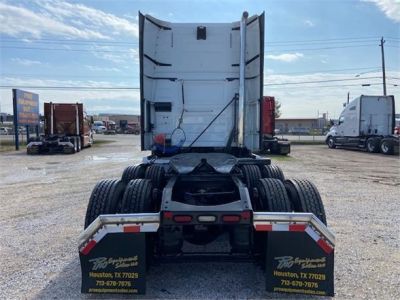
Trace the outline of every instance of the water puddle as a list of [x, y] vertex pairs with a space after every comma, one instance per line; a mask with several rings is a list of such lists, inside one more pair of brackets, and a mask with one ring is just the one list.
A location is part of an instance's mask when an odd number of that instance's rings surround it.
[[131, 160], [135, 158], [133, 154], [131, 153], [110, 153], [112, 154], [104, 155], [97, 155], [85, 156], [86, 160], [91, 161], [97, 162], [108, 161], [127, 161]]

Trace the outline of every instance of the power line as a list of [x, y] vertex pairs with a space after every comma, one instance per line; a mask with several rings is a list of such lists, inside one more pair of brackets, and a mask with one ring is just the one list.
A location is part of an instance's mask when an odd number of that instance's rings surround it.
[[95, 40], [89, 40], [69, 39], [56, 39], [40, 38], [30, 39], [28, 38], [23, 40], [21, 39], [1, 38], [0, 36], [0, 41], [4, 41], [33, 42], [39, 41], [52, 42], [56, 42], [77, 43], [89, 43], [110, 44], [127, 44], [138, 45], [138, 42], [115, 41]]
[[[352, 48], [365, 47], [378, 46], [375, 44], [364, 44], [366, 45], [361, 45], [343, 46], [325, 47], [314, 48], [310, 48], [292, 49], [282, 49], [278, 51], [277, 50], [273, 50], [272, 53], [281, 53], [284, 51], [286, 52], [305, 51], [325, 50], [337, 49], [348, 48]], [[271, 53], [267, 49], [265, 52], [266, 54]]]
[[[8, 76], [31, 77], [36, 77], [41, 76], [46, 77], [63, 77], [86, 78], [115, 78], [139, 78], [139, 75], [120, 75], [116, 74], [110, 75], [78, 75], [72, 74], [68, 75], [62, 74], [55, 74], [33, 73], [1, 73], [2, 76]], [[354, 71], [371, 69], [375, 70], [381, 67], [375, 66], [370, 67], [348, 68], [340, 69], [336, 69], [314, 70], [307, 71], [291, 72], [265, 74], [266, 77], [283, 75], [298, 74], [312, 74], [326, 72]]]
[[322, 42], [324, 43], [328, 41], [340, 41], [353, 40], [372, 39], [378, 39], [381, 37], [379, 36], [370, 36], [366, 37], [357, 37], [339, 38], [321, 39], [307, 40], [303, 40], [285, 41], [270, 41], [269, 43], [273, 44], [284, 43], [305, 43], [310, 42], [308, 43], [315, 42]]
[[96, 52], [115, 53], [128, 53], [128, 51], [116, 50], [106, 50], [86, 49], [78, 49], [58, 48], [54, 48], [34, 47], [28, 47], [10, 46], [1, 46], [0, 48], [3, 49], [16, 49], [35, 50], [54, 51], [65, 51], [70, 52], [68, 51], [75, 52]]
[[[139, 90], [139, 87], [101, 87], [79, 86], [36, 86], [14, 85], [0, 85], [0, 89], [19, 88], [33, 89], [42, 90], [79, 90], [90, 91], [103, 90], [101, 91], [107, 90], [114, 91], [114, 90], [118, 91], [125, 90]], [[305, 86], [301, 88], [323, 88], [340, 87], [357, 86], [361, 87], [361, 84], [341, 84], [339, 85], [327, 85], [309, 86]], [[383, 83], [370, 83], [363, 86], [381, 85]], [[391, 83], [387, 83], [390, 87], [390, 85], [397, 86], [397, 84]], [[286, 88], [299, 88], [294, 86], [290, 86]], [[273, 85], [269, 87], [274, 88]], [[267, 84], [263, 86], [268, 86]]]
[[139, 78], [139, 76], [127, 75], [78, 75], [72, 74], [68, 75], [62, 74], [36, 74], [30, 73], [32, 74], [23, 73], [25, 74], [11, 73], [1, 73], [2, 76], [8, 76], [29, 77], [36, 77], [40, 76], [45, 77], [64, 77], [69, 78], [67, 77], [80, 78], [114, 78], [112, 79], [119, 78], [131, 78], [136, 79], [134, 78]]
[[[70, 39], [61, 39], [39, 38], [26, 38], [25, 40], [12, 38], [4, 38], [0, 36], [0, 41], [21, 41], [19, 42], [32, 41], [34, 42], [39, 41], [47, 41], [45, 42], [51, 41], [73, 43], [92, 43], [115, 44], [126, 44], [137, 45], [138, 42], [117, 41], [103, 40], [92, 40]], [[269, 44], [279, 44], [302, 43], [312, 43], [319, 42], [323, 43], [330, 42], [335, 42], [340, 43], [342, 40], [344, 44], [345, 43], [350, 40], [354, 40], [356, 42], [362, 40], [368, 40], [379, 39], [381, 36], [368, 36], [364, 37], [356, 37], [338, 38], [322, 39], [306, 40], [270, 41], [266, 42]], [[388, 39], [397, 39], [399, 38], [394, 38], [388, 37]]]
[[[59, 48], [55, 48], [33, 47], [29, 47], [7, 46], [1, 46], [0, 48], [3, 49], [13, 49], [30, 50], [53, 51], [79, 52], [89, 52], [94, 53], [92, 52], [107, 53], [128, 53], [128, 51], [114, 50], [110, 50], [88, 49], [77, 49]], [[267, 54], [276, 53], [280, 53], [283, 51], [306, 51], [327, 50], [336, 49], [349, 48], [366, 47], [377, 46], [374, 44], [367, 44], [363, 45], [342, 46], [330, 47], [313, 48], [293, 49], [283, 49], [279, 51], [273, 50], [275, 51], [270, 52], [266, 51]]]
[[[19, 44], [23, 43], [26, 44], [43, 44], [47, 45], [56, 43], [60, 46], [60, 42], [65, 45], [88, 45], [86, 46], [95, 45], [105, 45], [115, 47], [128, 47], [137, 46], [139, 42], [124, 42], [102, 41], [86, 41], [64, 40], [24, 40], [2, 39], [2, 42], [14, 44], [16, 43]], [[265, 45], [271, 47], [276, 47], [297, 46], [306, 45], [331, 44], [350, 44], [366, 42], [372, 42], [376, 39], [364, 39], [362, 40], [358, 40], [336, 41], [321, 41], [308, 42], [296, 43], [290, 42], [282, 43], [266, 42]]]
[[[342, 84], [338, 85], [325, 85], [311, 86], [307, 86], [301, 87], [301, 89], [306, 88], [327, 88], [336, 87], [334, 88], [341, 87], [350, 87], [354, 86], [363, 87], [363, 85], [359, 84]], [[371, 83], [365, 86], [382, 85], [382, 83], [381, 83]], [[293, 88], [298, 89], [298, 87], [296, 86], [287, 86], [289, 87], [285, 87], [285, 89], [288, 88]], [[270, 86], [270, 88], [280, 88], [278, 87]], [[387, 85], [391, 85], [393, 84], [389, 84]]]
[[345, 41], [329, 41], [313, 42], [293, 43], [277, 44], [270, 42], [266, 41], [266, 43], [265, 44], [270, 46], [271, 47], [284, 47], [289, 46], [306, 45], [311, 46], [315, 45], [338, 44], [353, 44], [371, 42], [377, 41], [377, 39], [367, 39], [363, 40]]
[[35, 86], [15, 85], [1, 85], [0, 87], [1, 89], [10, 88], [28, 88], [33, 89], [54, 90], [138, 90], [141, 88], [137, 87], [131, 87], [127, 86], [123, 87], [101, 87], [81, 86]]
[[354, 68], [336, 69], [320, 70], [304, 71], [294, 72], [290, 72], [271, 74], [266, 74], [265, 76], [283, 75], [292, 74], [310, 74], [324, 72], [334, 72], [345, 71], [349, 71], [354, 70], [352, 71], [358, 70], [373, 69], [377, 69], [381, 67], [362, 67], [360, 68]]
[[[99, 90], [137, 90], [141, 88], [137, 87], [131, 87], [127, 86], [115, 87], [103, 87], [83, 86], [24, 86], [25, 88], [46, 89], [75, 89], [80, 90], [84, 89]], [[324, 80], [312, 81], [290, 82], [282, 83], [278, 83], [264, 84], [264, 86], [273, 86], [288, 85], [303, 84], [318, 83], [335, 82], [350, 81], [363, 80], [381, 78], [379, 77], [366, 77], [365, 78], [361, 78], [339, 79]], [[1, 88], [15, 88], [19, 86], [12, 85], [2, 85]]]
[[309, 81], [293, 82], [275, 83], [268, 84], [264, 84], [264, 86], [272, 86], [285, 85], [302, 84], [319, 83], [332, 82], [351, 81], [364, 80], [369, 79], [373, 79], [382, 78], [378, 76], [374, 76], [372, 77], [357, 78], [339, 79], [322, 80], [314, 81]]

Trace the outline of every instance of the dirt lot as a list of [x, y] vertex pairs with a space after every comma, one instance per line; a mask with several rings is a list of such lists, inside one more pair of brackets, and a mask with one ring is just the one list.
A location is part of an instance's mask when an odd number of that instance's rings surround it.
[[[0, 153], [0, 218], [1, 234], [0, 255], [1, 272], [0, 277], [0, 298], [50, 298], [54, 299], [77, 298], [96, 298], [80, 294], [80, 271], [77, 247], [77, 238], [82, 229], [87, 202], [94, 184], [101, 179], [119, 177], [126, 166], [139, 162], [142, 156], [138, 136], [110, 136], [100, 138], [116, 141], [99, 145], [73, 155], [27, 156], [23, 151]], [[400, 299], [400, 238], [398, 226], [400, 205], [399, 198], [400, 187], [399, 158], [340, 149], [330, 150], [324, 145], [313, 146], [293, 146], [291, 158], [274, 158], [276, 164], [281, 165], [286, 177], [310, 178], [317, 185], [324, 201], [330, 228], [336, 233], [335, 282], [336, 295], [338, 299], [348, 298], [361, 299]], [[265, 293], [263, 272], [257, 267], [247, 263], [191, 263], [187, 264], [171, 264], [152, 267], [148, 275], [147, 298], [270, 298], [278, 296]]]

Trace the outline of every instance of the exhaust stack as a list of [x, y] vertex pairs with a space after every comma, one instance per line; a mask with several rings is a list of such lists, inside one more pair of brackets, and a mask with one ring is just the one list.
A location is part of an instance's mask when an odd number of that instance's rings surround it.
[[244, 11], [240, 23], [240, 49], [239, 82], [239, 95], [238, 112], [237, 117], [238, 115], [238, 147], [245, 147], [244, 135], [245, 119], [246, 112], [245, 111], [245, 79], [246, 57], [245, 59], [246, 53], [246, 28], [247, 24], [248, 12]]

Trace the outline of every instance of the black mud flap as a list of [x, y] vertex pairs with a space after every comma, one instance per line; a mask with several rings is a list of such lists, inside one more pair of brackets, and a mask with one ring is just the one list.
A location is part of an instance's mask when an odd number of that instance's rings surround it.
[[278, 292], [326, 296], [334, 296], [334, 248], [329, 245], [326, 241], [317, 237], [307, 229], [307, 231], [298, 232], [286, 231], [272, 231], [268, 232], [267, 242], [266, 265], [266, 290], [269, 292]]
[[82, 274], [82, 284], [81, 293], [87, 293], [145, 294], [146, 282], [145, 274], [146, 270], [146, 233], [128, 232], [109, 232], [97, 241], [92, 239], [79, 252]]

